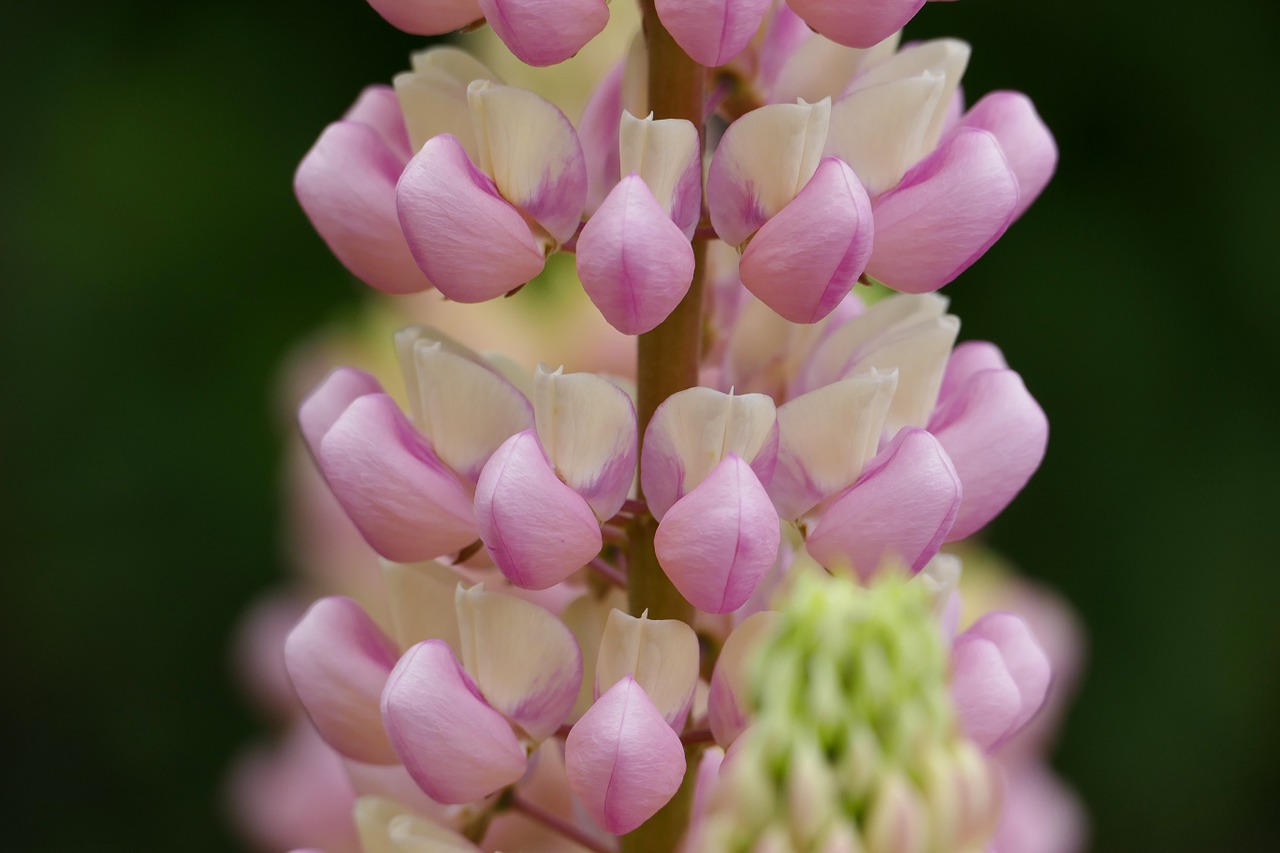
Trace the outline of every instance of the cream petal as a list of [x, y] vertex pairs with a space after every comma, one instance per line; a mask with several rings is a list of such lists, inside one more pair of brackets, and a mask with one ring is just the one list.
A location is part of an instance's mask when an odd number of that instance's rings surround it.
[[798, 519], [819, 503], [855, 482], [868, 461], [877, 453], [885, 419], [897, 384], [897, 372], [873, 370], [829, 385], [792, 399], [778, 408], [779, 438], [778, 465], [768, 490], [784, 519]]
[[432, 137], [447, 133], [456, 137], [472, 161], [477, 161], [478, 149], [467, 97], [467, 87], [475, 79], [501, 82], [494, 73], [467, 52], [453, 47], [435, 47], [413, 54], [412, 59], [413, 70], [396, 75], [393, 82], [410, 138], [412, 151], [416, 152]]
[[535, 221], [558, 245], [572, 237], [579, 226], [586, 199], [587, 185], [586, 167], [582, 150], [572, 124], [552, 103], [527, 90], [475, 80], [467, 90], [479, 151], [478, 167], [493, 179], [501, 195]]
[[944, 127], [948, 110], [959, 87], [971, 53], [968, 43], [955, 39], [938, 39], [909, 45], [887, 60], [871, 67], [853, 81], [849, 91], [856, 91], [892, 81], [920, 75], [930, 72], [942, 75], [945, 81], [923, 139], [924, 151], [930, 151], [937, 145]]
[[874, 197], [896, 185], [907, 171], [928, 153], [932, 146], [926, 147], [927, 135], [939, 102], [945, 91], [946, 78], [938, 73], [926, 72], [918, 76], [900, 79], [856, 90], [833, 104], [825, 153], [840, 158], [855, 171], [870, 196]]
[[407, 648], [425, 640], [437, 639], [445, 641], [456, 655], [460, 649], [457, 620], [452, 597], [458, 582], [458, 575], [455, 570], [437, 561], [408, 564], [383, 561], [382, 572], [390, 602], [392, 623], [399, 648]]
[[616, 609], [610, 613], [600, 643], [595, 673], [595, 691], [598, 696], [628, 674], [642, 687], [664, 719], [678, 732], [682, 730], [690, 709], [699, 673], [699, 646], [697, 636], [689, 625], [677, 620], [650, 620], [643, 614], [637, 618]]
[[533, 402], [538, 439], [558, 475], [564, 483], [584, 497], [600, 520], [608, 520], [621, 509], [634, 480], [638, 449], [638, 437], [634, 405], [626, 392], [605, 378], [586, 372], [564, 374], [562, 368], [550, 372], [540, 365], [535, 373]]
[[509, 595], [484, 591], [480, 586], [464, 589], [458, 586], [455, 597], [464, 668], [472, 676], [487, 702], [526, 732], [533, 741], [540, 741], [554, 733], [567, 717], [576, 700], [583, 675], [581, 654], [571, 631], [555, 616], [538, 606]]
[[693, 236], [701, 211], [701, 142], [698, 131], [691, 122], [674, 119], [654, 120], [652, 114], [640, 120], [624, 110], [619, 127], [619, 175], [638, 174], [648, 187], [658, 203], [688, 238]]
[[775, 403], [763, 394], [733, 395], [700, 386], [674, 394], [658, 407], [647, 429], [642, 447], [641, 475], [643, 492], [655, 517], [660, 519], [676, 500], [696, 488], [727, 455], [732, 453], [751, 465], [759, 480], [766, 483], [771, 479], [776, 460], [778, 435]]
[[760, 611], [750, 616], [738, 625], [729, 636], [722, 647], [713, 672], [708, 699], [708, 721], [716, 743], [727, 749], [747, 727], [748, 721], [746, 710], [750, 680], [750, 663], [761, 642], [765, 642], [777, 625], [779, 614], [775, 611]]
[[739, 248], [770, 218], [782, 209], [805, 185], [817, 170], [826, 141], [831, 108], [830, 99], [825, 99], [815, 104], [776, 104], [753, 110], [732, 123], [723, 135], [709, 166], [706, 191], [712, 225], [720, 239]]

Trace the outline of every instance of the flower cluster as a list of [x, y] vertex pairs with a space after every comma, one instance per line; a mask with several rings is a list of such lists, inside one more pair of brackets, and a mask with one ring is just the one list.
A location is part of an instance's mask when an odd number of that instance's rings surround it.
[[[294, 177], [298, 199], [320, 235], [354, 276], [391, 295], [434, 290], [456, 303], [487, 303], [545, 277], [552, 254], [574, 253], [579, 287], [610, 327], [639, 338], [636, 374], [619, 376], [487, 356], [431, 325], [412, 325], [394, 335], [404, 394], [365, 371], [339, 367], [308, 394], [297, 415], [308, 453], [344, 516], [381, 561], [381, 579], [365, 600], [330, 593], [307, 608], [282, 644], [286, 675], [313, 729], [346, 766], [359, 843], [365, 851], [540, 849], [945, 851], [1001, 846], [1001, 750], [1036, 717], [1050, 689], [1050, 655], [1019, 615], [989, 611], [960, 632], [960, 562], [949, 545], [977, 533], [1013, 500], [1043, 460], [1049, 431], [1044, 413], [994, 343], [957, 341], [960, 323], [938, 293], [990, 248], [1047, 184], [1058, 157], [1052, 137], [1025, 95], [995, 92], [966, 108], [959, 84], [971, 51], [951, 38], [900, 45], [900, 30], [924, 0], [660, 0], [642, 3], [644, 28], [573, 122], [547, 93], [508, 83], [458, 47], [428, 48], [390, 86], [370, 86], [307, 154]], [[391, 24], [424, 35], [487, 24], [516, 57], [534, 66], [562, 62], [606, 28], [611, 12], [603, 0], [370, 0]]]

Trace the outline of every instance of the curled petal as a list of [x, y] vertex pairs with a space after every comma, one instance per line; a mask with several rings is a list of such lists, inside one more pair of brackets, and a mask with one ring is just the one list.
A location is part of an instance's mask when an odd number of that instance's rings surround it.
[[651, 115], [640, 120], [624, 110], [619, 127], [619, 171], [623, 176], [635, 172], [650, 190], [657, 203], [671, 218], [688, 239], [693, 237], [701, 211], [701, 142], [697, 128], [689, 121], [673, 119], [655, 120]]
[[956, 346], [948, 359], [938, 397], [939, 405], [945, 405], [948, 399], [958, 392], [971, 377], [981, 370], [1009, 369], [1001, 351], [995, 344], [984, 341], [967, 341]]
[[869, 579], [886, 560], [898, 560], [913, 572], [922, 568], [937, 551], [954, 522], [960, 503], [961, 485], [950, 460], [938, 440], [923, 429], [905, 428], [875, 457], [857, 483], [831, 501], [805, 543], [810, 554], [827, 568], [851, 567], [864, 579]]
[[533, 408], [524, 395], [484, 360], [447, 340], [435, 339], [422, 328], [404, 330], [396, 338], [405, 365], [405, 377], [414, 416], [435, 451], [443, 461], [469, 481], [474, 482], [492, 453], [512, 435], [533, 425]]
[[478, 586], [470, 589], [456, 588], [455, 603], [461, 639], [461, 660], [489, 705], [521, 727], [535, 742], [550, 736], [565, 720], [576, 700], [583, 675], [581, 653], [572, 632], [558, 619], [542, 607], [508, 595], [486, 592]]
[[471, 54], [456, 47], [440, 46], [417, 52], [412, 58], [413, 70], [399, 74], [392, 80], [410, 141], [410, 148], [405, 160], [436, 135], [451, 134], [457, 138], [473, 161], [478, 157], [477, 145], [467, 97], [467, 87], [474, 79], [497, 81], [498, 77]]
[[788, 0], [788, 5], [813, 29], [832, 41], [852, 47], [869, 48], [899, 30], [923, 7], [925, 0], [868, 0], [851, 4], [845, 0]]
[[978, 371], [935, 412], [928, 426], [950, 456], [964, 486], [964, 500], [947, 541], [954, 541], [976, 532], [1002, 511], [1026, 484], [1044, 457], [1048, 435], [1047, 418], [1016, 372], [1008, 369]]
[[498, 36], [517, 58], [528, 65], [539, 66], [553, 65], [571, 57], [603, 30], [610, 17], [606, 0], [477, 0], [488, 22]]
[[954, 279], [980, 257], [1005, 231], [1019, 203], [1018, 184], [995, 137], [986, 131], [961, 127], [908, 173], [896, 187], [877, 198], [873, 204], [877, 238], [866, 272], [894, 289], [912, 294], [936, 290]]
[[727, 749], [748, 726], [748, 690], [750, 682], [749, 661], [761, 642], [767, 639], [776, 626], [779, 613], [775, 611], [760, 611], [750, 616], [737, 626], [725, 641], [713, 672], [708, 699], [708, 721], [716, 743]]
[[715, 67], [727, 63], [741, 52], [755, 35], [770, 7], [770, 0], [656, 0], [656, 11], [663, 25], [686, 53], [702, 66]]
[[460, 804], [484, 797], [518, 780], [526, 771], [527, 756], [504, 717], [482, 699], [475, 685], [458, 664], [445, 642], [433, 639], [408, 650], [391, 673], [381, 700], [384, 727], [396, 752], [414, 780], [431, 797], [441, 803]]
[[812, 323], [826, 317], [847, 294], [862, 273], [872, 252], [873, 227], [870, 201], [857, 176], [848, 166], [836, 158], [826, 158], [800, 193], [760, 228], [743, 253], [739, 271], [743, 285], [761, 300], [791, 322]]
[[456, 475], [439, 458], [405, 418], [394, 401], [384, 394], [370, 394], [357, 398], [326, 433], [316, 454], [319, 467], [338, 501], [369, 544], [381, 555], [396, 562], [415, 562], [457, 552], [477, 539], [469, 494]]
[[643, 615], [639, 619], [614, 608], [610, 613], [600, 642], [595, 677], [595, 690], [598, 695], [628, 675], [634, 678], [666, 721], [678, 732], [682, 730], [690, 709], [699, 673], [699, 646], [697, 636], [690, 626], [678, 620], [652, 620]]
[[404, 153], [390, 146], [380, 132], [369, 125], [353, 121], [342, 121], [329, 125], [303, 159], [294, 175], [294, 190], [302, 208], [320, 236], [349, 271], [370, 286], [394, 294], [414, 293], [432, 287], [432, 283], [419, 267], [400, 228], [396, 205], [396, 184], [406, 164]]
[[643, 491], [654, 517], [660, 519], [677, 500], [699, 485], [730, 452], [749, 463], [760, 482], [768, 482], [772, 477], [777, 458], [778, 436], [776, 408], [772, 400], [763, 394], [733, 395], [702, 387], [677, 392], [659, 406], [649, 424], [642, 445], [641, 475]]
[[898, 183], [909, 169], [931, 150], [933, 142], [926, 139], [933, 118], [942, 102], [946, 81], [941, 74], [926, 72], [921, 75], [899, 79], [853, 91], [833, 105], [826, 153], [840, 158], [855, 171], [871, 196], [875, 197]]
[[693, 279], [695, 259], [689, 240], [673, 222], [638, 175], [630, 174], [617, 184], [584, 227], [577, 245], [577, 269], [585, 291], [609, 323], [624, 334], [635, 335], [650, 331], [669, 316], [687, 292]]
[[730, 452], [697, 487], [691, 490], [665, 513], [655, 535], [654, 546], [660, 566], [683, 596], [697, 608], [712, 613], [728, 613], [745, 603], [776, 559], [780, 542], [778, 513], [749, 464]]
[[938, 75], [944, 79], [942, 91], [934, 107], [923, 141], [925, 151], [932, 150], [939, 140], [971, 54], [971, 47], [959, 39], [936, 39], [911, 44], [880, 63], [868, 66], [865, 72], [858, 75], [850, 85], [849, 92], [911, 77]]
[[712, 225], [720, 238], [731, 245], [740, 247], [770, 218], [775, 215], [800, 192], [818, 169], [826, 139], [831, 107], [828, 98], [814, 104], [776, 104], [753, 110], [731, 124], [717, 147], [708, 171], [706, 191]]
[[477, 137], [480, 169], [491, 177], [502, 196], [535, 222], [556, 243], [563, 243], [575, 234], [584, 208], [587, 190], [586, 165], [581, 147], [572, 125], [562, 112], [550, 102], [525, 89], [475, 80], [468, 88], [468, 98]]
[[343, 367], [334, 370], [299, 406], [298, 419], [301, 432], [313, 455], [317, 453], [323, 436], [355, 399], [369, 393], [383, 393], [382, 387], [371, 374], [352, 368]]
[[411, 144], [404, 115], [394, 89], [385, 85], [370, 85], [361, 92], [356, 101], [343, 116], [343, 120], [364, 124], [375, 130], [387, 145], [389, 149], [400, 157], [402, 162], [407, 162], [415, 149]]
[[603, 547], [600, 524], [586, 500], [558, 478], [545, 457], [535, 432], [530, 429], [509, 438], [492, 456], [478, 479], [475, 500], [476, 521], [483, 541], [506, 578], [525, 589], [545, 589], [561, 581], [588, 563]]
[[341, 597], [330, 597], [317, 600], [287, 637], [284, 650], [285, 664], [298, 696], [316, 728], [328, 744], [343, 755], [361, 762], [380, 764], [394, 763], [397, 759], [382, 727], [379, 706], [381, 694], [398, 656], [399, 651], [355, 601]]
[[565, 763], [570, 787], [593, 819], [608, 832], [621, 835], [631, 831], [647, 820], [669, 801], [679, 787], [686, 769], [684, 750], [678, 737], [633, 678], [625, 676], [601, 696], [574, 726], [565, 741]]
[[1009, 91], [991, 92], [977, 102], [961, 120], [961, 126], [985, 130], [995, 135], [1016, 178], [1019, 190], [1019, 201], [1014, 213], [1015, 218], [1021, 215], [1043, 190], [1055, 171], [1058, 158], [1057, 146], [1051, 132], [1040, 117], [1030, 99], [1022, 93]]
[[897, 384], [897, 372], [874, 370], [828, 385], [790, 400], [777, 410], [780, 434], [778, 464], [768, 490], [783, 518], [798, 519], [822, 501], [854, 483], [869, 460], [875, 455], [886, 415]]
[[1041, 707], [1047, 693], [1051, 676], [1048, 658], [1023, 620], [1011, 613], [995, 612], [984, 616], [956, 639], [952, 649], [952, 692], [963, 728], [985, 751], [992, 751], [1029, 722]]
[[408, 164], [396, 188], [396, 207], [403, 232], [415, 261], [448, 298], [461, 302], [480, 302], [495, 298], [524, 285], [544, 268], [544, 251], [520, 212], [501, 196], [492, 180], [473, 165], [457, 138], [446, 134], [430, 139]]
[[562, 368], [552, 372], [539, 366], [534, 378], [534, 395], [536, 426], [539, 441], [559, 477], [590, 504], [597, 518], [606, 521], [620, 510], [633, 484], [638, 450], [638, 437], [634, 405], [627, 393], [610, 381], [591, 373], [564, 374]]
[[886, 434], [893, 435], [903, 426], [924, 426], [934, 409], [948, 356], [959, 330], [959, 319], [946, 313], [947, 299], [933, 294], [921, 295], [896, 295], [878, 302], [864, 313], [833, 329], [819, 341], [792, 383], [792, 394], [803, 393], [871, 368], [898, 371], [898, 384], [885, 421]]
[[439, 35], [463, 28], [483, 18], [484, 14], [475, 0], [436, 0], [426, 3], [415, 0], [369, 0], [369, 4], [389, 23], [403, 31], [418, 35]]

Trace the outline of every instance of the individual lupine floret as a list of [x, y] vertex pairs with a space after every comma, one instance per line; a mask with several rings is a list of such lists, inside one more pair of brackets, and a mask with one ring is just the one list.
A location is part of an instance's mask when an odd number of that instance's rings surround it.
[[687, 718], [698, 679], [699, 651], [697, 638], [690, 626], [675, 620], [649, 620], [643, 615], [637, 619], [614, 609], [610, 614], [599, 648], [595, 677], [596, 703], [576, 722], [565, 741], [565, 760], [569, 784], [594, 821], [611, 833], [626, 834], [647, 820], [673, 797], [686, 771], [685, 753], [678, 734]]
[[[1002, 511], [1024, 487], [1044, 457], [1048, 432], [1048, 420], [1015, 371], [1010, 370], [994, 344], [970, 341], [952, 349], [959, 327], [958, 319], [946, 313], [947, 300], [937, 295], [895, 295], [854, 316], [842, 317], [803, 334], [758, 304], [748, 302], [726, 348], [725, 379], [753, 388], [762, 387], [788, 401], [779, 408], [782, 427], [779, 474], [772, 489], [784, 517], [796, 518], [794, 484], [809, 482], [799, 475], [808, 469], [824, 470], [816, 460], [841, 446], [835, 439], [819, 443], [787, 437], [804, 435], [795, 424], [809, 423], [789, 408], [810, 394], [869, 370], [897, 370], [898, 382], [884, 420], [881, 442], [885, 442], [905, 427], [925, 428], [945, 452], [964, 490], [946, 541], [954, 541], [976, 532]], [[815, 462], [807, 467], [800, 460], [813, 453]], [[751, 341], [739, 340], [738, 335], [749, 333]], [[812, 423], [805, 430], [822, 429]], [[829, 532], [844, 529], [829, 525]], [[849, 529], [850, 542], [857, 538]]]
[[410, 774], [428, 795], [442, 803], [463, 803], [485, 797], [522, 778], [527, 768], [529, 751], [563, 724], [574, 704], [582, 675], [581, 655], [571, 632], [546, 610], [512, 596], [459, 587], [456, 596], [461, 665], [445, 640], [429, 640], [409, 648], [389, 676], [381, 699], [382, 721], [392, 746]]
[[634, 406], [625, 392], [606, 379], [587, 373], [564, 374], [539, 367], [534, 382], [534, 426], [510, 437], [493, 454], [478, 477], [474, 505], [480, 535], [497, 565], [512, 583], [526, 589], [544, 589], [558, 583], [590, 561], [602, 549], [601, 525], [620, 510], [632, 485], [638, 448]]
[[404, 31], [420, 35], [439, 35], [487, 21], [515, 56], [529, 65], [542, 66], [558, 63], [572, 56], [603, 30], [609, 19], [607, 0], [369, 0], [371, 6], [391, 24]]
[[749, 694], [752, 724], [738, 739], [722, 767], [721, 783], [711, 796], [710, 811], [693, 848], [710, 853], [741, 849], [813, 851], [861, 850], [873, 853], [908, 850], [935, 853], [980, 850], [991, 835], [998, 803], [996, 776], [981, 754], [958, 730], [947, 687], [947, 658], [927, 589], [891, 573], [869, 590], [809, 569], [800, 575], [767, 642], [760, 642]]
[[681, 120], [638, 119], [624, 111], [619, 127], [619, 167], [624, 177], [614, 186], [583, 228], [577, 244], [577, 269], [585, 291], [611, 325], [629, 335], [650, 331], [667, 317], [688, 291], [694, 274], [694, 254], [690, 241], [698, 224], [701, 208], [701, 139], [693, 123]]
[[1052, 137], [1026, 99], [1005, 92], [987, 97], [957, 123], [958, 87], [970, 54], [968, 44], [946, 38], [912, 45], [858, 74], [833, 106], [825, 154], [839, 157], [853, 168], [869, 192], [875, 224], [875, 245], [865, 271], [898, 291], [918, 293], [936, 290], [951, 281], [981, 256], [1042, 190], [1056, 163], [1057, 153]]
[[495, 298], [522, 286], [542, 270], [547, 255], [575, 235], [585, 203], [587, 186], [585, 160], [572, 124], [552, 103], [526, 90], [478, 80], [468, 85], [467, 96], [476, 139], [475, 162], [459, 139], [447, 133], [429, 139], [405, 168], [396, 189], [396, 208], [411, 253], [431, 281], [449, 298], [462, 302], [478, 302]]
[[779, 519], [766, 490], [776, 464], [778, 440], [776, 409], [770, 398], [757, 394], [737, 396], [698, 386], [673, 395], [660, 405], [648, 425], [642, 447], [641, 483], [650, 511], [660, 522], [653, 542], [660, 566], [683, 596], [700, 610], [722, 614], [736, 609], [747, 600], [776, 558], [780, 542]]
[[479, 156], [467, 99], [467, 85], [475, 79], [501, 82], [495, 74], [468, 54], [455, 48], [439, 47], [412, 54], [412, 70], [395, 77], [395, 91], [386, 86], [369, 86], [341, 120], [328, 126], [300, 164], [294, 178], [295, 194], [313, 226], [348, 270], [370, 286], [396, 295], [428, 289], [433, 285], [414, 260], [396, 210], [396, 185], [410, 159], [432, 136], [454, 134], [472, 156]]
[[814, 323], [829, 314], [863, 273], [873, 246], [872, 210], [867, 194], [854, 170], [836, 157], [823, 157], [831, 111], [829, 99], [813, 104], [769, 105], [746, 114], [728, 127], [713, 157], [707, 176], [707, 194], [711, 222], [719, 238], [743, 251], [738, 273], [745, 287], [786, 319], [799, 323]]
[[314, 458], [336, 498], [370, 545], [381, 555], [396, 562], [413, 562], [455, 554], [478, 540], [473, 505], [475, 484], [488, 457], [511, 435], [533, 426], [534, 415], [526, 397], [477, 355], [436, 333], [413, 327], [396, 335], [410, 403], [411, 422], [371, 376], [345, 368], [335, 372], [300, 406], [299, 421]]
[[995, 612], [986, 614], [955, 639], [952, 651], [952, 692], [962, 725], [972, 739], [990, 753], [1028, 724], [1044, 703], [1050, 683], [1050, 666], [1048, 658], [1023, 620], [1011, 613]]

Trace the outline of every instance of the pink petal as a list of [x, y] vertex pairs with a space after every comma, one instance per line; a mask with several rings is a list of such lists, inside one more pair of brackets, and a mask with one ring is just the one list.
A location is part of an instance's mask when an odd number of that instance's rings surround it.
[[713, 613], [728, 613], [746, 602], [777, 556], [780, 538], [778, 513], [749, 464], [731, 452], [699, 485], [674, 504], [662, 518], [653, 543], [660, 566], [683, 596], [699, 609]]
[[369, 0], [369, 4], [389, 23], [403, 31], [418, 35], [439, 35], [463, 28], [481, 19], [483, 14], [476, 0], [432, 0], [428, 3], [421, 0]]
[[1018, 218], [1043, 190], [1055, 171], [1058, 159], [1058, 150], [1052, 134], [1039, 115], [1030, 99], [1022, 93], [1010, 91], [997, 91], [984, 96], [962, 118], [960, 126], [986, 130], [996, 137], [1018, 184], [1020, 198], [1013, 217]]
[[603, 30], [609, 19], [608, 4], [603, 0], [478, 0], [492, 29], [517, 58], [528, 65], [545, 66], [561, 62], [571, 57]]
[[321, 440], [350, 404], [359, 397], [367, 394], [384, 392], [379, 382], [371, 374], [352, 368], [342, 367], [333, 371], [300, 405], [298, 415], [300, 430], [313, 455], [317, 454]]
[[407, 163], [413, 153], [403, 113], [398, 96], [393, 88], [385, 85], [372, 85], [365, 88], [343, 116], [343, 120], [367, 125], [376, 131], [391, 151], [401, 156], [403, 162]]
[[903, 428], [869, 465], [858, 481], [829, 504], [805, 543], [810, 554], [827, 568], [850, 566], [864, 579], [870, 578], [885, 560], [899, 560], [913, 572], [920, 570], [937, 551], [953, 523], [961, 501], [960, 481], [940, 442], [923, 429]]
[[770, 0], [657, 0], [656, 8], [659, 18], [678, 44], [699, 64], [710, 67], [723, 65], [736, 56], [746, 47], [758, 30], [771, 4]]
[[521, 213], [499, 194], [492, 180], [473, 165], [459, 142], [451, 135], [442, 135], [429, 140], [407, 165], [396, 189], [396, 209], [413, 258], [447, 297], [460, 302], [481, 302], [501, 296], [525, 284], [543, 269], [544, 255]]
[[603, 544], [598, 520], [585, 500], [558, 478], [542, 451], [535, 432], [529, 430], [511, 437], [495, 452], [482, 471], [476, 488], [475, 513], [481, 537], [504, 575], [515, 585], [529, 589], [544, 589], [558, 583], [587, 564], [599, 552]]
[[658, 203], [639, 175], [629, 174], [613, 189], [583, 229], [577, 247], [577, 269], [585, 291], [609, 323], [624, 334], [635, 335], [650, 331], [668, 317], [688, 290], [694, 274], [694, 253], [689, 241]]
[[356, 602], [344, 597], [330, 597], [317, 600], [286, 639], [284, 653], [288, 673], [301, 702], [323, 738], [338, 752], [357, 761], [378, 764], [396, 763], [397, 759], [382, 727], [379, 706], [381, 694], [400, 652]]
[[861, 0], [852, 3], [847, 0], [787, 0], [788, 4], [811, 28], [831, 40], [850, 47], [869, 48], [903, 27], [924, 5], [925, 0]]
[[686, 769], [684, 750], [678, 737], [636, 682], [627, 675], [603, 694], [573, 727], [565, 741], [565, 763], [570, 787], [593, 820], [609, 832], [620, 835], [628, 833], [646, 821], [671, 799], [680, 785]]
[[385, 558], [398, 562], [415, 562], [455, 553], [477, 539], [470, 496], [454, 472], [447, 468], [399, 410], [394, 401], [384, 394], [368, 394], [355, 400], [324, 436], [317, 454], [318, 464], [336, 498], [369, 544]]
[[948, 359], [938, 396], [938, 405], [945, 405], [948, 399], [960, 391], [969, 378], [980, 371], [994, 369], [1008, 369], [1008, 365], [996, 344], [984, 341], [967, 341], [955, 346]]
[[956, 639], [952, 651], [952, 692], [963, 727], [970, 737], [989, 753], [1028, 723], [1043, 704], [1051, 678], [1049, 661], [1024, 621], [1011, 613], [996, 612], [987, 614]]
[[1044, 457], [1048, 436], [1047, 417], [1014, 370], [980, 370], [972, 376], [934, 412], [928, 427], [946, 450], [964, 487], [964, 498], [947, 541], [962, 539], [979, 530], [1003, 510], [1026, 484]]
[[995, 137], [985, 131], [962, 127], [907, 173], [897, 186], [877, 198], [873, 204], [876, 232], [875, 246], [866, 272], [896, 290], [913, 293], [931, 292], [950, 282], [973, 263], [1004, 233], [1019, 203], [1018, 183]]
[[750, 724], [747, 714], [750, 673], [750, 662], [762, 642], [766, 641], [777, 626], [779, 615], [777, 611], [760, 611], [750, 616], [737, 626], [726, 640], [717, 659], [709, 687], [707, 712], [709, 725], [717, 744], [727, 749]]
[[445, 642], [434, 639], [417, 645], [406, 652], [389, 677], [382, 699], [382, 716], [391, 744], [414, 780], [431, 798], [446, 804], [460, 804], [482, 798], [522, 778], [528, 764], [525, 753], [504, 717], [484, 702], [471, 679], [462, 671]]
[[583, 150], [588, 186], [586, 210], [589, 214], [596, 210], [619, 179], [619, 125], [623, 110], [623, 79], [626, 68], [626, 59], [615, 66], [596, 87], [585, 107], [578, 128], [578, 137]]
[[433, 284], [414, 261], [396, 214], [396, 185], [406, 164], [403, 152], [390, 146], [380, 132], [369, 125], [353, 121], [339, 121], [328, 126], [301, 162], [294, 176], [294, 191], [309, 220], [332, 251], [353, 275], [375, 288], [394, 294], [414, 293], [429, 288]]
[[797, 323], [813, 323], [825, 317], [846, 296], [864, 270], [871, 254], [873, 229], [870, 200], [857, 177], [849, 167], [836, 158], [825, 158], [804, 188], [784, 208], [761, 227], [744, 252], [740, 266], [741, 282], [756, 296], [788, 320]]

